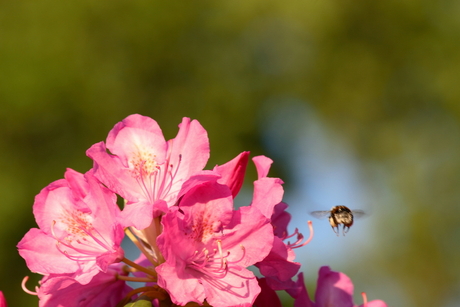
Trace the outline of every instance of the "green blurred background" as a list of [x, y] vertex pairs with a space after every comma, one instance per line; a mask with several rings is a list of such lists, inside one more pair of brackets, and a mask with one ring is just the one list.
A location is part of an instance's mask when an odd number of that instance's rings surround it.
[[[85, 156], [86, 149], [105, 138], [115, 123], [132, 113], [147, 115], [158, 121], [168, 139], [175, 136], [182, 116], [197, 118], [208, 131], [211, 143], [211, 157], [208, 168], [221, 164], [245, 150], [270, 156], [275, 160], [271, 175], [283, 177], [288, 202], [298, 227], [307, 235], [307, 212], [344, 204], [371, 212], [368, 218], [355, 224], [347, 236], [337, 238], [325, 221], [314, 221], [316, 233], [312, 243], [299, 254], [312, 296], [319, 266], [328, 265], [349, 275], [354, 280], [357, 304], [362, 303], [358, 293], [366, 291], [370, 299], [384, 299], [392, 306], [460, 306], [460, 226], [458, 220], [460, 190], [460, 2], [453, 0], [427, 1], [406, 0], [366, 1], [362, 0], [206, 1], [105, 0], [91, 1], [16, 0], [0, 2], [0, 191], [3, 200], [0, 209], [0, 290], [4, 291], [10, 306], [37, 306], [37, 299], [22, 292], [20, 282], [24, 275], [31, 275], [14, 247], [28, 229], [35, 226], [31, 208], [34, 196], [50, 182], [62, 177], [67, 166], [85, 173], [91, 166], [91, 160]], [[252, 165], [247, 180], [247, 195], [256, 174]], [[38, 279], [35, 275], [28, 285], [31, 289]]]

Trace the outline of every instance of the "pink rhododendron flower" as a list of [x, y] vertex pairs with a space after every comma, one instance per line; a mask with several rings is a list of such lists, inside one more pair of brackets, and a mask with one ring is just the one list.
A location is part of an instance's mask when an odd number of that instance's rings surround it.
[[7, 303], [2, 291], [0, 291], [0, 307], [7, 307]]
[[[166, 141], [158, 124], [151, 118], [134, 114], [117, 123], [109, 133], [106, 142], [95, 143], [86, 153], [93, 161], [93, 168], [85, 174], [68, 169], [64, 178], [51, 183], [36, 196], [33, 209], [38, 228], [31, 229], [18, 244], [18, 250], [31, 270], [44, 275], [34, 293], [25, 288], [26, 277], [23, 281], [23, 291], [38, 296], [40, 307], [152, 306], [191, 306], [200, 305], [218, 307], [282, 307], [276, 291], [284, 290], [295, 299], [294, 307], [357, 307], [352, 303], [353, 285], [345, 274], [322, 267], [319, 272], [318, 283], [314, 302], [309, 298], [302, 273], [298, 274], [297, 282], [293, 280], [301, 264], [296, 262], [294, 249], [309, 243], [314, 233], [309, 220], [310, 236], [306, 241], [297, 229], [290, 235], [287, 229], [292, 216], [286, 211], [288, 206], [282, 200], [284, 192], [282, 179], [267, 177], [273, 160], [263, 156], [253, 157], [259, 178], [255, 182], [251, 205], [234, 210], [234, 199], [242, 187], [250, 152], [243, 152], [227, 163], [215, 166], [212, 170], [203, 170], [209, 158], [209, 143], [206, 130], [195, 120], [183, 118], [176, 138]], [[135, 261], [125, 258], [120, 244], [125, 234], [140, 251], [140, 255]], [[364, 307], [387, 307], [383, 301], [375, 300], [368, 303], [363, 293]], [[259, 279], [247, 268], [254, 265], [264, 277]], [[117, 194], [126, 201], [122, 211], [117, 204]], [[6, 307], [6, 302], [0, 290], [0, 307]], [[141, 284], [133, 290], [125, 282]]]
[[295, 299], [294, 306], [295, 307], [315, 307], [315, 304], [310, 300], [304, 281], [303, 273], [299, 273], [297, 281], [290, 289], [286, 289], [286, 292], [290, 295]]
[[[340, 272], [331, 271], [328, 266], [324, 266], [319, 269], [319, 274], [315, 296], [315, 303], [312, 303], [309, 298], [303, 280], [303, 274], [300, 273], [295, 287], [286, 291], [296, 300], [294, 307], [326, 307], [330, 306], [339, 307], [347, 307], [356, 306], [353, 302], [353, 284], [349, 277]], [[359, 306], [362, 307], [387, 307], [386, 303], [380, 300], [374, 300]]]
[[236, 211], [233, 210], [232, 192], [226, 185], [222, 185], [216, 182], [207, 182], [189, 191], [183, 198], [178, 208], [171, 208], [169, 212], [163, 216], [162, 222], [164, 229], [163, 233], [158, 237], [158, 245], [166, 261], [157, 268], [159, 286], [167, 290], [175, 304], [184, 305], [191, 300], [200, 304], [205, 300], [211, 305], [216, 307], [231, 306], [250, 306], [260, 292], [260, 288], [254, 274], [245, 268], [263, 259], [269, 252], [273, 239], [273, 231], [269, 221], [255, 207], [243, 207]]
[[[272, 160], [264, 156], [258, 156], [253, 158], [258, 174], [258, 178], [254, 183], [254, 194], [251, 206], [257, 208], [267, 217], [271, 219], [275, 235], [272, 249], [267, 257], [262, 261], [256, 264], [259, 269], [261, 274], [267, 277], [266, 283], [274, 290], [281, 290], [291, 288], [294, 283], [291, 278], [296, 275], [300, 267], [300, 263], [294, 262], [295, 256], [293, 249], [307, 244], [309, 241], [302, 243], [303, 236], [296, 231], [294, 235], [288, 236], [287, 231], [287, 226], [290, 220], [290, 215], [285, 211], [287, 205], [281, 202], [284, 192], [281, 179], [267, 177], [272, 161]], [[293, 244], [283, 241], [290, 238], [297, 234], [297, 241]]]
[[116, 196], [100, 184], [90, 171], [84, 175], [69, 169], [65, 174], [65, 179], [57, 180], [45, 188], [36, 196], [33, 208], [35, 218], [39, 228], [32, 228], [18, 244], [19, 253], [25, 259], [28, 266], [31, 271], [45, 275], [54, 274], [65, 274], [83, 284], [89, 283], [92, 277], [100, 271], [106, 271], [110, 264], [120, 261], [123, 257], [123, 251], [120, 246], [124, 234], [123, 229], [118, 220], [120, 211], [116, 204]]
[[117, 279], [117, 275], [127, 275], [121, 269], [121, 265], [110, 265], [107, 272], [100, 272], [92, 278], [88, 284], [82, 285], [66, 274], [55, 276], [56, 275], [46, 276], [42, 279], [41, 284], [37, 292], [40, 307], [95, 307], [99, 306], [114, 307], [133, 289], [127, 285], [125, 281]]
[[124, 198], [127, 202], [122, 214], [125, 220], [125, 226], [135, 226], [139, 231], [150, 225], [154, 216], [167, 211], [168, 207], [173, 206], [176, 202], [183, 183], [193, 175], [202, 170], [206, 164], [209, 157], [209, 143], [206, 131], [197, 121], [184, 118], [179, 126], [179, 132], [175, 138], [166, 142], [158, 124], [151, 118], [135, 114], [129, 116], [119, 123], [111, 130], [105, 143], [101, 142], [94, 145], [87, 151], [87, 155], [94, 160], [95, 176], [110, 189]]
[[259, 285], [261, 288], [261, 292], [257, 297], [255, 301], [253, 306], [256, 307], [282, 307], [282, 305], [280, 300], [275, 290], [268, 286], [267, 281], [266, 283], [266, 278], [262, 278], [260, 279], [258, 278]]

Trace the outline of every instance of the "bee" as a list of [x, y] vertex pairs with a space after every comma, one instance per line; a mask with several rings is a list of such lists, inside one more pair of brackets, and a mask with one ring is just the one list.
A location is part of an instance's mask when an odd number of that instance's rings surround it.
[[342, 230], [343, 235], [348, 232], [349, 228], [353, 225], [354, 218], [358, 218], [366, 214], [361, 210], [351, 210], [345, 206], [334, 206], [331, 210], [327, 211], [315, 211], [311, 212], [311, 215], [317, 218], [323, 218], [329, 215], [328, 219], [331, 226], [334, 232], [339, 236], [339, 228], [340, 224], [343, 224], [343, 232]]

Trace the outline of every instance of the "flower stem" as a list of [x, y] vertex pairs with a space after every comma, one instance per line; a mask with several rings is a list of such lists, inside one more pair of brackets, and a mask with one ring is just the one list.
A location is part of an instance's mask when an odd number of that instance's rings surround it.
[[125, 228], [125, 233], [130, 239], [140, 250], [146, 257], [154, 266], [158, 266], [158, 262], [152, 257], [150, 253], [146, 251], [142, 243], [140, 243], [136, 236], [135, 236], [129, 228]]
[[121, 261], [132, 267], [147, 274], [148, 275], [156, 278], [157, 275], [155, 271], [150, 270], [142, 266], [141, 266], [134, 262], [124, 257]]

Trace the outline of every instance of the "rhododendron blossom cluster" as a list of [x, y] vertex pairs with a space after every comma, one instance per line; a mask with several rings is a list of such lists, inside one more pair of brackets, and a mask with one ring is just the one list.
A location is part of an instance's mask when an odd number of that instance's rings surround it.
[[[30, 270], [44, 276], [32, 292], [23, 284], [24, 291], [38, 296], [40, 307], [69, 306], [126, 306], [135, 301], [142, 301], [149, 306], [282, 306], [275, 291], [285, 291], [295, 299], [295, 306], [353, 306], [352, 296], [353, 286], [349, 278], [342, 273], [332, 271], [327, 267], [321, 267], [314, 304], [309, 298], [294, 250], [307, 244], [312, 239], [313, 229], [309, 221], [310, 236], [307, 240], [296, 230], [291, 234], [287, 231], [291, 215], [285, 211], [288, 206], [283, 201], [282, 179], [267, 177], [272, 161], [264, 155], [252, 158], [258, 173], [251, 203], [237, 208], [234, 201], [242, 186], [249, 158], [249, 152], [242, 152], [229, 162], [204, 170], [210, 155], [208, 134], [198, 121], [184, 118], [174, 139], [166, 141], [158, 124], [151, 118], [134, 114], [117, 123], [109, 133], [106, 141], [94, 144], [86, 153], [94, 161], [93, 168], [83, 174], [68, 168], [63, 178], [51, 183], [36, 196], [33, 211], [38, 228], [32, 228], [18, 244], [18, 249]], [[123, 238], [129, 238], [139, 250], [138, 259], [127, 259], [121, 245]], [[364, 295], [364, 305], [368, 307], [387, 306], [381, 300], [367, 303]], [[6, 305], [1, 295], [0, 306]], [[258, 278], [253, 272], [258, 269]]]

